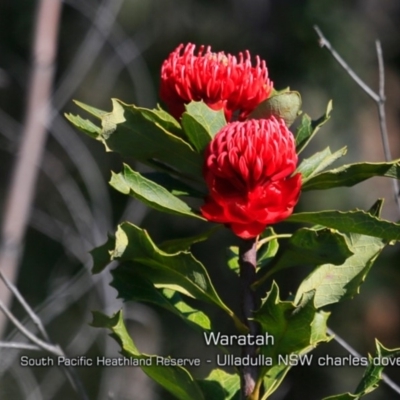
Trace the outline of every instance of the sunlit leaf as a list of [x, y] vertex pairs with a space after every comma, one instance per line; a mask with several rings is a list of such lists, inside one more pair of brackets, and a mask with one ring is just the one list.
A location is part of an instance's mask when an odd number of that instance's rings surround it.
[[396, 160], [391, 162], [373, 163], [360, 163], [345, 165], [335, 169], [317, 174], [303, 183], [302, 190], [317, 190], [328, 189], [338, 187], [349, 187], [376, 176], [386, 177], [400, 179], [400, 160]]
[[189, 372], [184, 368], [180, 366], [162, 365], [164, 358], [159, 356], [143, 354], [139, 351], [129, 335], [125, 326], [122, 316], [122, 312], [120, 311], [111, 317], [98, 312], [94, 312], [92, 326], [96, 327], [109, 329], [112, 333], [112, 337], [118, 342], [121, 347], [121, 354], [126, 357], [141, 363], [142, 370], [151, 378], [159, 384], [166, 390], [175, 396], [178, 400], [205, 400], [205, 399], [198, 385]]
[[388, 221], [372, 215], [364, 210], [357, 210], [343, 212], [334, 210], [330, 211], [306, 212], [293, 214], [285, 221], [292, 222], [300, 222], [321, 225], [332, 229], [336, 229], [342, 232], [349, 232], [381, 238], [389, 241], [396, 240], [396, 241], [400, 240], [400, 224]]
[[221, 110], [216, 111], [209, 108], [203, 101], [199, 102], [192, 102], [185, 106], [187, 111], [183, 113], [181, 122], [185, 132], [191, 144], [195, 147], [198, 152], [202, 152], [218, 131], [227, 124], [226, 123], [224, 112]]
[[210, 375], [204, 380], [198, 380], [197, 382], [204, 394], [206, 399], [219, 400], [239, 400], [240, 392], [240, 378], [238, 374], [230, 374], [218, 368], [211, 371]]
[[123, 172], [117, 174], [113, 173], [111, 178], [110, 185], [122, 193], [130, 195], [141, 201], [150, 207], [164, 212], [203, 219], [200, 215], [193, 212], [187, 204], [171, 193], [166, 189], [158, 184], [146, 178], [139, 173], [133, 170], [125, 163]]
[[347, 147], [343, 147], [343, 148], [337, 151], [332, 154], [329, 147], [326, 147], [323, 151], [315, 153], [314, 155], [307, 159], [304, 159], [298, 167], [296, 171], [302, 174], [302, 178], [303, 188], [305, 183], [312, 177], [316, 174], [323, 170], [339, 158], [345, 155], [347, 151]]
[[296, 141], [296, 150], [298, 154], [300, 154], [319, 130], [321, 126], [325, 124], [330, 118], [330, 114], [332, 110], [332, 101], [329, 101], [326, 111], [324, 115], [318, 119], [314, 121], [306, 114], [303, 115], [301, 122], [297, 130], [295, 135]]

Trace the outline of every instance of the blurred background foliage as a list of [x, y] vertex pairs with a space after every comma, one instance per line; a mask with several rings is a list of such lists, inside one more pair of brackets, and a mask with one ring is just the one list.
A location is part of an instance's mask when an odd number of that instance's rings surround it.
[[[329, 99], [333, 99], [333, 117], [308, 148], [304, 157], [329, 145], [333, 151], [348, 144], [347, 162], [383, 160], [376, 107], [336, 63], [326, 50], [319, 47], [313, 25], [317, 24], [338, 51], [367, 83], [377, 90], [378, 80], [375, 39], [382, 41], [386, 71], [387, 116], [393, 158], [400, 158], [400, 3], [396, 0], [250, 0], [64, 0], [58, 43], [57, 69], [52, 102], [53, 111], [44, 160], [39, 178], [17, 284], [22, 293], [47, 325], [52, 340], [62, 346], [69, 356], [117, 355], [117, 348], [105, 333], [90, 327], [90, 310], [117, 311], [122, 305], [115, 299], [116, 291], [108, 287], [109, 275], [93, 278], [90, 273], [89, 249], [103, 243], [119, 221], [129, 220], [146, 228], [157, 243], [166, 239], [192, 235], [206, 229], [206, 224], [163, 215], [126, 198], [107, 186], [111, 170], [120, 171], [122, 159], [119, 155], [104, 152], [103, 146], [74, 131], [63, 118], [63, 112], [78, 112], [72, 101], [76, 99], [104, 110], [110, 110], [112, 96], [147, 108], [156, 106], [161, 63], [179, 43], [211, 44], [213, 50], [235, 54], [246, 49], [266, 60], [273, 81], [277, 90], [288, 86], [302, 93], [304, 111], [316, 118], [323, 114]], [[0, 206], [4, 204], [17, 151], [26, 103], [36, 0], [0, 0]], [[373, 350], [375, 336], [387, 347], [400, 347], [400, 296], [399, 245], [385, 251], [377, 262], [357, 298], [332, 307], [331, 327], [363, 355]], [[125, 304], [125, 310], [133, 335], [141, 351], [165, 355], [213, 357], [215, 349], [205, 347], [204, 341], [175, 318], [147, 305]], [[21, 368], [16, 350], [2, 350], [0, 354], [0, 398], [7, 400], [30, 399], [68, 399], [77, 398], [58, 368]], [[294, 367], [282, 387], [271, 399], [276, 400], [319, 399], [327, 395], [354, 390], [363, 371], [361, 367]], [[170, 399], [169, 395], [153, 385], [136, 369], [77, 368], [91, 399], [130, 399], [137, 400]], [[302, 197], [297, 210], [368, 208], [377, 198], [386, 197], [383, 218], [399, 220], [389, 179], [373, 179], [354, 188], [308, 193]], [[223, 299], [238, 309], [237, 282], [225, 264], [225, 247], [232, 244], [233, 235], [224, 229], [206, 243], [195, 245], [192, 251], [206, 265]], [[276, 278], [285, 297], [295, 290], [300, 281], [309, 271], [305, 268], [281, 272]], [[382, 384], [381, 388], [368, 397], [372, 400], [391, 400], [400, 397]], [[347, 355], [333, 340], [316, 350], [317, 354]], [[218, 318], [220, 331], [230, 333], [234, 328], [211, 308], [210, 314]], [[206, 377], [211, 366], [204, 364], [193, 373], [198, 377]], [[399, 369], [391, 368], [387, 373], [400, 383]], [[9, 325], [5, 340], [19, 338]], [[12, 309], [23, 321], [24, 313], [15, 303]], [[291, 230], [292, 226], [284, 225], [278, 230]]]

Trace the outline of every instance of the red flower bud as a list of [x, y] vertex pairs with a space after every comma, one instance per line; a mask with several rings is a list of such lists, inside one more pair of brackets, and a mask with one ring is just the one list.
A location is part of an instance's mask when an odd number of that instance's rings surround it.
[[238, 236], [246, 239], [256, 237], [269, 225], [280, 221], [288, 217], [293, 211], [299, 197], [301, 186], [301, 174], [290, 176], [296, 170], [297, 158], [294, 138], [282, 119], [271, 118], [262, 120], [250, 120], [230, 123], [220, 130], [208, 146], [205, 153], [205, 161], [203, 174], [209, 190], [209, 195], [201, 209], [203, 216], [211, 221], [227, 224], [233, 231]]
[[184, 105], [192, 101], [203, 101], [211, 108], [215, 110], [224, 109], [226, 120], [230, 121], [234, 112], [238, 112], [238, 119], [243, 120], [256, 108], [259, 103], [270, 96], [273, 85], [268, 78], [268, 72], [265, 62], [256, 57], [256, 67], [252, 66], [251, 58], [249, 52], [239, 53], [238, 59], [234, 56], [222, 52], [212, 53], [210, 47], [201, 46], [198, 53], [194, 55], [196, 45], [188, 43], [185, 48], [183, 44], [176, 48], [164, 62], [162, 66], [161, 77], [160, 97], [168, 106], [171, 113], [175, 118], [179, 118], [184, 111]]

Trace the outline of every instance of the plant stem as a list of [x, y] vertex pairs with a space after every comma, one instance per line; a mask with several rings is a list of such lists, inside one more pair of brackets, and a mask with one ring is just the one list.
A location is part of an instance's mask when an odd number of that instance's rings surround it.
[[[258, 302], [255, 294], [251, 288], [251, 285], [256, 281], [256, 259], [257, 239], [243, 240], [239, 247], [239, 259], [240, 273], [241, 289], [242, 311], [245, 325], [249, 328], [249, 335], [257, 335], [259, 331], [259, 327], [257, 323], [251, 319], [253, 316], [253, 311], [257, 309]], [[257, 366], [243, 366], [240, 371], [241, 377], [241, 400], [248, 400], [254, 397], [250, 397], [253, 392], [257, 380], [258, 370]], [[242, 349], [242, 357], [249, 356], [253, 359], [256, 355], [257, 351], [257, 346], [244, 346]]]

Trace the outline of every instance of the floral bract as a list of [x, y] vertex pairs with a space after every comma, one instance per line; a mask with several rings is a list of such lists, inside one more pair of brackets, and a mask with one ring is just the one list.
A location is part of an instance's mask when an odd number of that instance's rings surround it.
[[201, 46], [196, 56], [194, 53], [196, 45], [192, 44], [185, 45], [180, 44], [163, 63], [161, 73], [161, 80], [160, 97], [167, 104], [172, 115], [176, 118], [180, 118], [185, 109], [183, 105], [190, 102], [203, 100], [209, 107], [215, 110], [224, 110], [227, 121], [231, 120], [233, 113], [238, 112], [238, 120], [244, 120], [257, 106], [262, 101], [270, 96], [273, 86], [268, 77], [268, 72], [265, 62], [256, 57], [256, 66], [252, 66], [251, 58], [249, 52], [239, 53], [239, 58], [223, 52], [213, 53], [210, 47]]
[[210, 192], [205, 204], [201, 210], [204, 217], [211, 221], [227, 224], [233, 230], [235, 234], [243, 238], [251, 238], [260, 234], [266, 226], [280, 221], [288, 217], [292, 212], [298, 200], [301, 187], [301, 174], [290, 176], [296, 169], [297, 157], [293, 135], [287, 128], [282, 119], [271, 118], [264, 120], [249, 120], [242, 122], [233, 122], [221, 129], [207, 148], [205, 155], [204, 176]]

